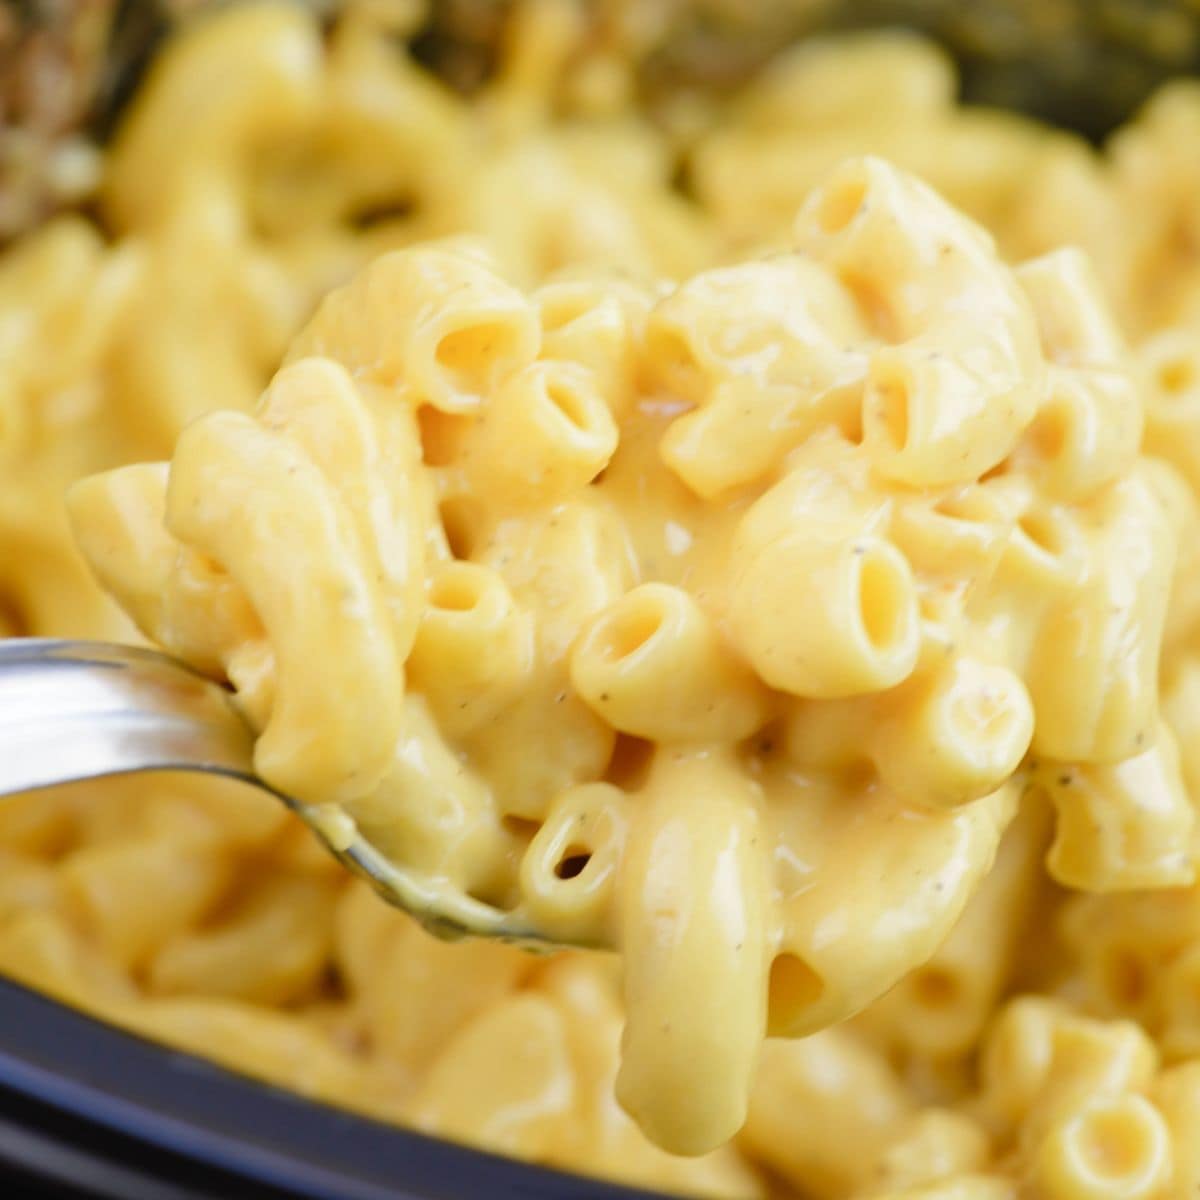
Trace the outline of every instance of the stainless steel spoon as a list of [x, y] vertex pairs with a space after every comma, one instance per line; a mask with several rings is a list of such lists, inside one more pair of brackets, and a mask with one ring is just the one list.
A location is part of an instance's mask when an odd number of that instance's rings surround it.
[[442, 881], [393, 863], [367, 842], [350, 821], [279, 794], [256, 775], [253, 766], [253, 735], [225, 688], [166, 655], [151, 650], [98, 642], [16, 638], [0, 641], [0, 797], [52, 786], [115, 775], [154, 771], [186, 771], [228, 776], [271, 793], [292, 809], [347, 868], [367, 880], [386, 901], [410, 913], [435, 935], [452, 938], [469, 935], [522, 943], [534, 948], [553, 948], [518, 911], [509, 913], [480, 901]]

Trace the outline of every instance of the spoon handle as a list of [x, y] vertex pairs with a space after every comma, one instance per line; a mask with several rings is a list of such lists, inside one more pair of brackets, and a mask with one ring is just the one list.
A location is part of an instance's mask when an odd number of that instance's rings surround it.
[[0, 641], [0, 796], [89, 778], [154, 770], [187, 770], [226, 775], [263, 787], [253, 772], [253, 734], [235, 708], [227, 690], [175, 660], [151, 650], [97, 642], [18, 638]]

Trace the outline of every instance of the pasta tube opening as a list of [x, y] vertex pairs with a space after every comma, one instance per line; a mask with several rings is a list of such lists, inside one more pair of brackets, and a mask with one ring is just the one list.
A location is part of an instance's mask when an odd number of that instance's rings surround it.
[[915, 585], [909, 565], [897, 548], [879, 538], [835, 539], [799, 531], [780, 537], [751, 559], [734, 583], [730, 617], [735, 639], [759, 675], [773, 687], [800, 697], [829, 698], [883, 690], [902, 681], [916, 665], [919, 626]]

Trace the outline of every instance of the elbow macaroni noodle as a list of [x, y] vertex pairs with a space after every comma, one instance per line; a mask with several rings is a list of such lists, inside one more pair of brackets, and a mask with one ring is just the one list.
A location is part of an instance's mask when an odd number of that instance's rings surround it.
[[[1101, 154], [1020, 118], [955, 106], [953, 72], [931, 46], [891, 34], [812, 42], [783, 57], [732, 102], [702, 101], [684, 131], [637, 121], [612, 48], [589, 44], [570, 2], [521, 5], [497, 76], [470, 102], [427, 75], [367, 8], [349, 7], [327, 39], [299, 6], [249, 3], [199, 21], [164, 51], [109, 151], [97, 227], [59, 217], [0, 256], [0, 634], [143, 635], [232, 688], [253, 727], [259, 774], [306, 804], [335, 806], [388, 854], [491, 903], [518, 907], [548, 936], [598, 948], [535, 959], [507, 946], [440, 943], [347, 878], [278, 804], [229, 783], [164, 776], [44, 791], [0, 810], [0, 971], [101, 1017], [340, 1105], [508, 1154], [687, 1194], [912, 1200], [1166, 1200], [1200, 1187], [1200, 908], [1194, 895], [1200, 430], [1195, 188], [1179, 140], [1200, 135], [1200, 92], [1172, 83]], [[685, 164], [693, 195], [670, 187]]]

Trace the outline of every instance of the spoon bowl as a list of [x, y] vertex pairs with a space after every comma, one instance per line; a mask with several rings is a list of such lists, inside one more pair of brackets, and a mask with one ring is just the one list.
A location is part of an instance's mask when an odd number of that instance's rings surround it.
[[198, 772], [236, 779], [270, 793], [298, 815], [342, 865], [371, 884], [385, 901], [408, 912], [433, 934], [448, 939], [475, 936], [520, 944], [532, 949], [553, 950], [559, 945], [537, 932], [519, 911], [508, 912], [473, 898], [447, 882], [392, 862], [362, 836], [349, 816], [335, 807], [305, 805], [274, 790], [255, 773], [253, 763], [254, 736], [227, 688], [163, 653], [147, 649], [93, 641], [17, 638], [0, 641], [0, 798], [53, 786], [116, 775], [158, 771]]

